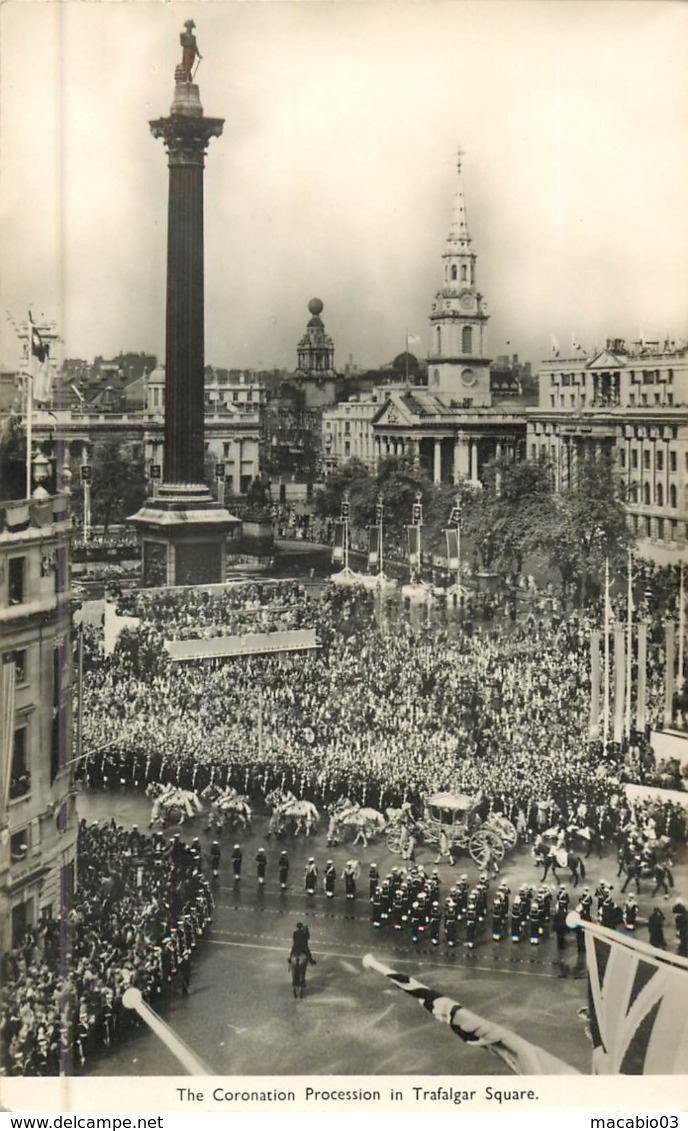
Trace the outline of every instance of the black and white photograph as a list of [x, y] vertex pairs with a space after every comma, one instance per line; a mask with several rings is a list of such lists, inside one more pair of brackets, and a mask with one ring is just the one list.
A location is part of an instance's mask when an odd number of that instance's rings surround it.
[[688, 6], [620, 0], [311, 0], [5, 0], [0, 10], [0, 1094], [4, 1110], [181, 1112], [382, 1111], [523, 1113], [552, 1110], [682, 1111], [688, 1067], [688, 214]]

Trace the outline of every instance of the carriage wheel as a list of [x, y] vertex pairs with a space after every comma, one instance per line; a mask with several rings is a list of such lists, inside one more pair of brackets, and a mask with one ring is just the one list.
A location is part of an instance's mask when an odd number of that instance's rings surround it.
[[386, 835], [386, 841], [388, 849], [395, 854], [400, 854], [402, 845], [401, 829], [400, 827], [396, 827], [389, 830]]
[[494, 819], [488, 818], [484, 825], [495, 831], [500, 837], [504, 843], [507, 849], [515, 847], [518, 835], [515, 826], [506, 818], [501, 817]]
[[505, 851], [504, 843], [498, 833], [491, 829], [483, 827], [470, 837], [468, 848], [471, 858], [481, 867], [485, 867], [490, 860], [499, 862], [503, 859]]

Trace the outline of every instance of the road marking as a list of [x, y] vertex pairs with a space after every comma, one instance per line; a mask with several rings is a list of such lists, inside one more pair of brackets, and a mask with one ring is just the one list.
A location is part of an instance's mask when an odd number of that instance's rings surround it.
[[[216, 939], [209, 939], [205, 941], [210, 945], [251, 949], [256, 949], [276, 951], [283, 953], [286, 943], [279, 946], [262, 943], [241, 942]], [[483, 972], [546, 978], [551, 980], [555, 975], [529, 970], [500, 970], [490, 966], [484, 966], [471, 963], [471, 970]], [[397, 958], [393, 960], [398, 964], [411, 964], [420, 969], [428, 968], [443, 969], [452, 968], [446, 963], [428, 962], [412, 958]], [[325, 958], [336, 957], [342, 959], [357, 958], [362, 961], [363, 956], [359, 954], [345, 954], [338, 952], [319, 949], [318, 954]], [[369, 948], [380, 953], [389, 953], [379, 948]]]

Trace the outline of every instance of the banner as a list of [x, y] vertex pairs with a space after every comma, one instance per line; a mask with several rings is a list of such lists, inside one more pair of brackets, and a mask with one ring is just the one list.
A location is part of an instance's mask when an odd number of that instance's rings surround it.
[[378, 567], [380, 562], [380, 530], [379, 526], [371, 526], [369, 530], [368, 568], [371, 569]]
[[600, 697], [600, 630], [593, 630], [590, 635], [591, 688], [590, 713], [589, 734], [591, 738], [595, 739], [599, 737]]
[[453, 570], [458, 570], [460, 565], [459, 552], [459, 538], [457, 529], [448, 529], [445, 531], [446, 537], [447, 553], [448, 569]]
[[1, 810], [3, 821], [7, 810], [12, 772], [12, 766], [14, 750], [15, 706], [16, 669], [14, 657], [12, 654], [10, 659], [0, 664], [0, 781], [2, 785], [2, 806]]
[[673, 700], [675, 688], [675, 626], [673, 621], [667, 621], [665, 628], [665, 690], [664, 713], [664, 727], [671, 727], [673, 720]]
[[642, 733], [646, 728], [646, 702], [647, 626], [646, 622], [642, 621], [638, 623], [637, 632], [638, 667], [637, 674], [636, 729]]
[[617, 745], [622, 742], [624, 729], [625, 693], [625, 626], [617, 623], [614, 627], [614, 707], [613, 740]]
[[592, 1074], [683, 1074], [688, 1060], [688, 962], [621, 934], [586, 922], [578, 928], [584, 930], [588, 975], [590, 1035], [593, 1043]]
[[342, 563], [344, 559], [344, 522], [337, 520], [334, 526], [334, 540], [332, 554], [332, 563]]
[[407, 526], [409, 553], [409, 562], [411, 567], [420, 567], [420, 527], [416, 525]]

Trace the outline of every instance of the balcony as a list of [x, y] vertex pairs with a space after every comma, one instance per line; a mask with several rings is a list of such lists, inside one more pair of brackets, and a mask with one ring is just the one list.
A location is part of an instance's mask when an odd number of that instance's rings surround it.
[[31, 789], [31, 775], [29, 771], [24, 772], [24, 773], [12, 778], [9, 789], [9, 797], [10, 801], [19, 799], [29, 794]]

